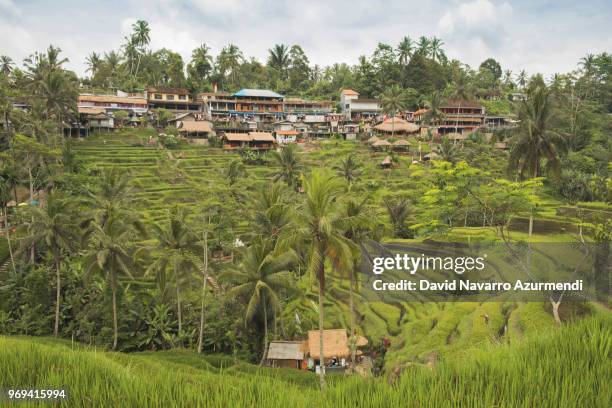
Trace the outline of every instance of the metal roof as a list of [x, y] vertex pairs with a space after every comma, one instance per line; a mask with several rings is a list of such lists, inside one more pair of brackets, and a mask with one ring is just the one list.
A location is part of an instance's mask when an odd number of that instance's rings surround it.
[[279, 98], [284, 98], [284, 96], [270, 90], [260, 89], [242, 89], [239, 91], [232, 95], [234, 96], [243, 97], [258, 97]]

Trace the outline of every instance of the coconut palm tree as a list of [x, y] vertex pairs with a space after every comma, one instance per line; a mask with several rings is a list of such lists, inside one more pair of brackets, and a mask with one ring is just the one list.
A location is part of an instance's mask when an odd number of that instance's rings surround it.
[[102, 65], [103, 61], [100, 55], [101, 54], [99, 54], [95, 52], [91, 52], [89, 56], [86, 58], [87, 72], [88, 72], [92, 73], [91, 74], [93, 78], [99, 70]]
[[509, 164], [509, 169], [517, 172], [521, 178], [530, 177], [538, 177], [541, 172], [540, 164], [542, 159], [546, 159], [546, 168], [554, 175], [560, 175], [560, 162], [558, 152], [564, 148], [563, 137], [552, 129], [555, 118], [555, 110], [550, 92], [546, 87], [538, 86], [530, 94], [528, 99], [521, 102], [519, 113], [520, 125], [515, 136], [511, 137], [511, 148]]
[[290, 251], [274, 254], [272, 241], [259, 237], [248, 247], [241, 262], [238, 267], [225, 272], [220, 277], [234, 285], [228, 292], [229, 297], [245, 297], [248, 301], [245, 316], [245, 324], [253, 320], [256, 315], [261, 311], [264, 327], [264, 344], [260, 366], [266, 360], [268, 346], [268, 312], [271, 308], [274, 319], [281, 310], [281, 302], [279, 298], [279, 292], [292, 290], [293, 284], [289, 268], [294, 261], [295, 255]]
[[517, 76], [517, 84], [521, 87], [519, 88], [524, 89], [527, 83], [527, 74], [525, 70], [521, 70]]
[[444, 54], [442, 47], [445, 43], [440, 39], [434, 36], [430, 41], [430, 46], [429, 48], [431, 57], [434, 61], [438, 61], [438, 62], [445, 57]]
[[268, 50], [269, 54], [268, 59], [268, 65], [279, 72], [281, 79], [286, 79], [287, 75], [287, 71], [290, 61], [289, 51], [289, 47], [283, 44], [276, 44], [273, 48]]
[[[365, 240], [370, 237], [376, 225], [375, 216], [366, 206], [368, 198], [361, 200], [349, 199], [343, 208], [343, 213], [342, 215], [345, 219], [346, 228], [343, 235], [354, 244], [355, 249], [362, 248]], [[352, 340], [355, 340], [355, 330], [356, 326], [355, 319], [355, 309], [354, 294], [357, 283], [356, 279], [360, 257], [360, 252], [355, 250], [354, 255], [353, 262], [350, 268], [346, 270], [349, 280], [349, 291], [350, 329]], [[354, 364], [356, 353], [356, 348], [353, 344], [351, 348], [351, 360]]]
[[430, 39], [424, 36], [420, 36], [418, 41], [417, 44], [417, 52], [422, 55], [426, 57], [430, 55], [430, 51], [431, 43]]
[[393, 236], [400, 238], [407, 238], [405, 230], [405, 223], [410, 213], [410, 206], [409, 202], [404, 196], [397, 199], [390, 197], [384, 197], [383, 203], [386, 209], [392, 225], [393, 225]]
[[2, 210], [4, 229], [4, 235], [6, 239], [11, 263], [12, 267], [13, 273], [16, 274], [16, 269], [14, 256], [10, 234], [8, 214], [8, 204], [11, 199], [12, 191], [12, 187], [8, 179], [9, 177], [7, 173], [4, 168], [0, 170], [0, 209]]
[[75, 250], [78, 240], [76, 232], [78, 229], [74, 221], [76, 217], [71, 208], [70, 202], [66, 200], [61, 200], [57, 195], [50, 195], [44, 207], [40, 207], [32, 206], [27, 208], [32, 220], [27, 222], [27, 235], [23, 240], [24, 248], [29, 248], [35, 245], [39, 246], [44, 245], [48, 250], [53, 258], [56, 275], [56, 294], [54, 336], [57, 337], [59, 328], [61, 293], [61, 263], [66, 251]]
[[272, 177], [274, 181], [282, 180], [285, 181], [290, 188], [295, 188], [297, 185], [298, 178], [302, 170], [302, 166], [300, 158], [297, 152], [297, 146], [294, 144], [288, 144], [282, 148], [280, 152], [275, 151], [271, 153], [272, 158], [280, 168], [276, 171]]
[[99, 178], [99, 183], [95, 189], [86, 192], [86, 201], [89, 208], [89, 213], [85, 223], [94, 221], [103, 226], [109, 218], [116, 214], [120, 214], [130, 207], [133, 197], [130, 182], [129, 173], [118, 167], [111, 167], [111, 168], [103, 170]]
[[257, 193], [254, 200], [253, 217], [253, 232], [258, 235], [270, 238], [275, 244], [284, 231], [291, 223], [291, 208], [288, 203], [286, 197], [286, 188], [280, 183], [277, 182], [269, 184], [264, 184]]
[[334, 168], [339, 176], [343, 177], [348, 183], [348, 190], [351, 191], [352, 183], [358, 179], [361, 174], [361, 164], [355, 159], [353, 155], [347, 155], [346, 157], [342, 158], [338, 164]]
[[237, 78], [236, 76], [241, 63], [244, 61], [244, 57], [242, 53], [238, 47], [234, 44], [230, 44], [223, 48], [217, 58], [217, 66], [220, 73], [224, 78], [227, 74], [230, 80], [230, 85], [235, 86], [237, 82]]
[[431, 125], [435, 126], [439, 125], [441, 121], [444, 117], [444, 113], [442, 112], [441, 108], [443, 101], [443, 97], [438, 91], [434, 91], [429, 98], [430, 99], [425, 100], [424, 105], [427, 110], [424, 116], [427, 123]]
[[12, 70], [14, 66], [14, 64], [11, 58], [5, 55], [1, 55], [0, 58], [0, 70], [3, 74], [8, 76]]
[[324, 313], [323, 299], [326, 286], [326, 262], [331, 261], [332, 267], [338, 270], [345, 270], [352, 265], [354, 246], [351, 241], [344, 236], [343, 219], [340, 205], [338, 201], [342, 190], [342, 183], [332, 173], [325, 169], [314, 169], [309, 177], [301, 176], [305, 192], [305, 200], [300, 212], [300, 220], [302, 224], [304, 237], [308, 244], [308, 272], [318, 278], [318, 300], [320, 347], [320, 388], [325, 389], [325, 378], [323, 345]]
[[85, 259], [85, 275], [88, 279], [94, 274], [102, 274], [106, 279], [111, 289], [112, 299], [113, 341], [112, 349], [116, 351], [118, 340], [118, 320], [117, 295], [119, 288], [119, 280], [122, 275], [131, 279], [135, 278], [132, 273], [133, 261], [132, 255], [133, 243], [137, 236], [137, 231], [134, 227], [134, 223], [126, 219], [124, 215], [112, 214], [110, 218], [106, 219], [104, 224], [95, 221], [89, 225], [91, 231], [88, 235], [88, 248]]
[[458, 150], [456, 145], [450, 141], [447, 137], [443, 137], [439, 146], [438, 147], [437, 151], [443, 160], [454, 164], [457, 160]]
[[228, 169], [227, 176], [230, 186], [236, 183], [237, 179], [245, 175], [245, 169], [244, 165], [241, 160], [236, 159], [230, 162]]
[[157, 275], [157, 281], [160, 287], [162, 293], [165, 291], [166, 273], [169, 268], [172, 272], [174, 279], [176, 294], [178, 325], [179, 334], [182, 334], [182, 321], [181, 288], [189, 270], [193, 270], [195, 266], [192, 259], [192, 254], [198, 249], [196, 243], [198, 239], [188, 226], [187, 213], [182, 207], [175, 207], [168, 213], [168, 222], [165, 226], [155, 222], [152, 227], [153, 233], [158, 242], [156, 248], [160, 253], [160, 257], [148, 267], [148, 271], [154, 271]]
[[213, 65], [212, 56], [210, 53], [210, 48], [204, 43], [192, 51], [191, 60], [189, 67], [190, 71], [190, 75], [197, 77], [200, 81], [206, 78], [210, 73]]
[[397, 50], [398, 59], [400, 64], [406, 66], [412, 54], [413, 50], [413, 41], [408, 36], [404, 36], [398, 45]]
[[150, 28], [148, 23], [144, 20], [139, 20], [132, 25], [133, 33], [132, 35], [139, 52], [138, 53], [136, 69], [134, 75], [137, 76], [138, 74], [141, 61], [141, 58], [145, 51], [146, 47], [150, 42]]
[[392, 120], [392, 136], [394, 136], [395, 118], [398, 111], [403, 111], [406, 107], [406, 103], [404, 94], [402, 89], [396, 84], [393, 84], [381, 97], [381, 103], [382, 111], [387, 114], [391, 116]]

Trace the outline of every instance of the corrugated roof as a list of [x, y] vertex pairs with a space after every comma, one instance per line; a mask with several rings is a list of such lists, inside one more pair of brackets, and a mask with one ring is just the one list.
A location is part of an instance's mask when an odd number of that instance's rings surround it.
[[283, 98], [283, 96], [275, 92], [270, 90], [260, 89], [247, 89], [245, 88], [233, 94], [233, 96], [244, 97], [258, 97], [279, 98]]
[[267, 359], [272, 360], [304, 360], [303, 342], [285, 341], [270, 341], [267, 357]]
[[259, 141], [276, 142], [276, 140], [271, 133], [265, 132], [250, 132], [249, 135], [251, 136], [253, 141]]
[[101, 108], [95, 107], [83, 107], [79, 106], [77, 109], [79, 114], [94, 115], [105, 113], [105, 109], [100, 107]]
[[249, 142], [253, 140], [252, 136], [250, 134], [244, 133], [225, 133], [223, 137], [229, 141], [238, 142]]
[[299, 135], [297, 134], [301, 133], [296, 130], [280, 130], [275, 132], [277, 133], [275, 134], [280, 135]]
[[145, 98], [131, 97], [122, 97], [111, 95], [92, 95], [82, 94], [78, 96], [78, 102], [91, 102], [114, 103], [123, 103], [139, 105], [144, 105], [145, 108], [147, 104]]

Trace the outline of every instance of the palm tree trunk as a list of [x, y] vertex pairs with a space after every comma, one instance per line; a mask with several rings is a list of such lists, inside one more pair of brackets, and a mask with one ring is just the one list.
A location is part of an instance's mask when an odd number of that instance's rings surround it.
[[55, 262], [56, 272], [56, 298], [55, 313], [54, 336], [56, 337], [58, 336], [59, 326], [60, 309], [61, 293], [61, 283], [60, 264], [59, 260], [56, 256]]
[[13, 252], [12, 250], [12, 246], [9, 233], [10, 233], [8, 223], [8, 209], [6, 206], [4, 209], [4, 218], [5, 234], [10, 257], [12, 266], [13, 272], [16, 276], [16, 270]]
[[[355, 341], [356, 332], [355, 329], [355, 321], [354, 298], [354, 275], [355, 269], [350, 272], [349, 281], [349, 296], [350, 316], [350, 320], [351, 328], [350, 326], [352, 340]], [[354, 368], [355, 361], [356, 355], [356, 348], [354, 344], [352, 344], [351, 351], [351, 362]], [[354, 264], [354, 268], [356, 267], [356, 261]]]
[[180, 291], [178, 283], [178, 278], [177, 281], [176, 291], [177, 301], [177, 310], [178, 324], [178, 328], [179, 336], [182, 332], [182, 317], [181, 302]]
[[267, 314], [267, 309], [266, 302], [265, 293], [266, 292], [262, 293], [262, 300], [264, 315], [264, 347], [261, 360], [259, 364], [261, 367], [266, 359], [268, 348], [268, 335]]
[[118, 338], [118, 332], [117, 309], [117, 303], [116, 298], [117, 286], [116, 277], [113, 272], [111, 276], [112, 303], [113, 319], [113, 329], [114, 333], [112, 350], [116, 350], [117, 346]]
[[205, 230], [204, 235], [203, 251], [204, 263], [204, 269], [203, 280], [201, 305], [200, 322], [198, 342], [198, 353], [201, 353], [203, 348], [203, 336], [205, 320], [205, 305], [206, 291], [208, 276], [208, 246], [207, 242], [208, 238], [208, 232], [209, 231]]
[[[320, 387], [321, 391], [325, 390], [326, 386], [325, 377], [325, 373], [324, 342], [323, 338], [324, 334], [324, 321], [323, 298], [323, 292], [324, 292], [322, 276], [320, 274], [319, 281], [318, 301], [319, 311], [319, 333], [320, 337], [319, 342], [319, 360], [320, 372], [319, 370]], [[321, 260], [320, 270], [324, 270], [324, 260]]]
[[[30, 206], [33, 200], [33, 181], [31, 167], [28, 163], [29, 190], [30, 196]], [[30, 249], [30, 262], [34, 263], [35, 253], [35, 244], [32, 244], [31, 248]], [[34, 219], [32, 215], [32, 224], [34, 221]]]

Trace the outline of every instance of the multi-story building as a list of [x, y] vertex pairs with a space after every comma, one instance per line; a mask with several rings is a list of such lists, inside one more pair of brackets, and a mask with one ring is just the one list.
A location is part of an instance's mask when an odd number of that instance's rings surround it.
[[151, 86], [146, 89], [145, 95], [149, 109], [157, 109], [161, 108], [176, 112], [201, 112], [203, 107], [202, 103], [197, 100], [194, 100], [190, 94], [188, 89], [182, 88], [158, 87], [153, 87]]
[[324, 115], [332, 112], [333, 104], [331, 101], [318, 101], [306, 100], [298, 98], [284, 98], [284, 111], [288, 116], [293, 115], [299, 118], [308, 115]]
[[[485, 109], [481, 104], [475, 101], [461, 100], [449, 100], [441, 106], [440, 111], [444, 114], [439, 123], [430, 123], [438, 134], [459, 133], [459, 134], [470, 133], [480, 128], [484, 125]], [[426, 124], [427, 113], [427, 109], [421, 109], [413, 113], [414, 122], [418, 124]]]
[[139, 116], [147, 113], [147, 102], [144, 96], [145, 95], [133, 94], [118, 93], [117, 95], [106, 95], [84, 93], [79, 95], [77, 99], [77, 107], [80, 112], [86, 112], [88, 108], [102, 109], [104, 113], [111, 114], [119, 110], [123, 110], [133, 115], [137, 115]]
[[374, 118], [382, 114], [381, 102], [379, 99], [363, 98], [359, 98], [359, 93], [351, 89], [343, 89], [340, 94], [340, 100], [342, 112], [348, 120], [358, 120]]

